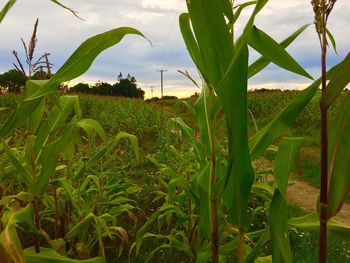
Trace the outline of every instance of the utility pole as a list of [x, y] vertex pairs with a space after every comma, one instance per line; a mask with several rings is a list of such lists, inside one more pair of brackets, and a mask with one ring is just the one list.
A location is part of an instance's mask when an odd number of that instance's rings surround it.
[[155, 70], [159, 72], [160, 72], [161, 76], [161, 99], [163, 99], [163, 72], [166, 72], [168, 70], [161, 69], [159, 70]]
[[151, 98], [153, 98], [153, 90], [154, 86], [150, 86], [151, 92]]

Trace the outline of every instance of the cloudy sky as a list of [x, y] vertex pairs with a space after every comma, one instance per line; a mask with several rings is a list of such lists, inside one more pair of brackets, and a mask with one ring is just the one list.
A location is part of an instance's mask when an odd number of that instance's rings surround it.
[[[48, 1], [38, 0], [19, 0], [0, 25], [0, 73], [12, 68], [13, 59], [12, 50], [16, 50], [23, 56], [23, 51], [20, 39], [29, 40], [35, 20], [39, 16], [37, 55], [47, 52], [51, 53], [51, 61], [54, 65], [54, 72], [58, 69], [82, 41], [92, 36], [117, 27], [128, 26], [134, 27], [139, 30], [152, 41], [153, 46], [143, 39], [136, 36], [128, 36], [119, 44], [101, 54], [87, 73], [78, 79], [74, 80], [73, 84], [79, 82], [94, 83], [99, 80], [114, 83], [120, 71], [125, 75], [129, 73], [135, 77], [140, 85], [146, 92], [147, 97], [151, 96], [151, 86], [154, 91], [154, 96], [159, 96], [160, 84], [160, 74], [156, 70], [161, 68], [168, 70], [164, 74], [165, 95], [175, 95], [181, 97], [191, 94], [198, 90], [176, 70], [186, 70], [198, 80], [198, 74], [187, 52], [179, 31], [178, 17], [181, 12], [185, 12], [186, 8], [185, 0], [65, 0], [60, 2], [77, 11], [85, 21], [78, 20], [70, 13]], [[257, 17], [256, 25], [276, 39], [280, 41], [301, 26], [307, 23], [313, 23], [313, 13], [309, 0], [270, 0], [266, 7]], [[350, 48], [350, 0], [338, 0], [329, 20], [329, 28], [337, 41], [338, 55], [333, 51], [329, 52], [328, 61], [330, 67], [345, 57]], [[316, 78], [319, 74], [319, 43], [312, 25], [287, 49], [303, 67]], [[271, 65], [260, 74], [250, 80], [250, 88], [301, 88], [307, 86], [308, 80], [284, 71], [275, 66]], [[236, 25], [237, 31], [241, 29], [252, 9], [247, 9], [240, 22]], [[252, 62], [258, 56], [251, 51], [250, 58]], [[0, 0], [0, 8], [8, 1]], [[245, 1], [236, 0], [237, 5]]]

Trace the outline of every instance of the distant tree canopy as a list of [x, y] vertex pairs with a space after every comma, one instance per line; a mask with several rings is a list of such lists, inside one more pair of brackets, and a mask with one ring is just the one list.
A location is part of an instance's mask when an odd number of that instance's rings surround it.
[[0, 74], [0, 88], [5, 90], [9, 92], [19, 92], [24, 89], [27, 78], [24, 74], [14, 69], [12, 69], [2, 74]]
[[108, 83], [99, 81], [92, 86], [83, 83], [79, 83], [69, 89], [69, 93], [77, 93], [92, 94], [112, 96], [120, 96], [132, 98], [139, 98], [143, 99], [145, 93], [142, 89], [138, 87], [136, 79], [129, 74], [124, 79], [121, 72], [118, 76], [117, 82], [112, 85]]

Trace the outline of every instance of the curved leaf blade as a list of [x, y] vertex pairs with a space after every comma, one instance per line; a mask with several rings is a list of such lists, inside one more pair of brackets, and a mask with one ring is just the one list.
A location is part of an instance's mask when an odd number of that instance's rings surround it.
[[35, 92], [31, 94], [23, 101], [19, 104], [17, 108], [6, 121], [0, 130], [0, 139], [2, 138], [14, 128], [19, 126], [24, 122], [40, 103], [43, 97], [55, 93], [60, 83], [71, 80], [81, 75], [87, 71], [97, 56], [102, 52], [120, 42], [125, 35], [133, 34], [145, 37], [138, 30], [127, 27], [121, 27], [103, 33], [90, 38], [82, 43], [79, 47], [70, 57], [51, 79], [47, 82], [42, 84]]
[[268, 35], [266, 33], [254, 26], [248, 42], [249, 45], [262, 55], [277, 65], [287, 70], [302, 76], [304, 76], [310, 79], [313, 79], [294, 59], [291, 55], [289, 55], [285, 49]]
[[16, 2], [18, 0], [9, 0], [0, 12], [0, 23], [1, 23], [8, 12], [13, 6]]
[[337, 114], [335, 122], [331, 130], [330, 139], [329, 170], [329, 176], [330, 180], [329, 187], [328, 214], [328, 218], [335, 216], [339, 211], [350, 192], [350, 135], [350, 94], [348, 94]]
[[350, 73], [349, 75], [350, 67], [350, 52], [349, 52], [345, 59], [339, 64], [339, 66], [334, 75], [330, 80], [327, 86], [325, 94], [322, 96], [321, 103], [322, 103], [328, 107], [330, 107], [336, 99], [340, 93], [346, 86], [350, 81]]
[[[266, 57], [263, 56], [261, 57], [249, 66], [248, 71], [248, 78], [250, 78], [254, 76], [254, 75], [258, 73], [271, 63], [271, 60], [270, 60]], [[308, 25], [305, 25], [300, 28], [288, 37], [281, 42], [280, 41], [280, 45], [284, 48], [287, 48], [300, 34], [311, 24], [306, 24]]]
[[26, 261], [26, 263], [105, 263], [105, 262], [104, 258], [100, 257], [90, 258], [92, 259], [81, 260], [73, 259], [65, 257], [59, 254], [54, 250], [46, 248], [41, 248], [41, 252], [39, 253], [35, 253], [35, 249], [32, 247], [24, 249], [24, 254]]
[[273, 262], [277, 262], [292, 263], [292, 256], [288, 234], [288, 218], [287, 203], [281, 192], [277, 188], [271, 202], [270, 215], [270, 238]]

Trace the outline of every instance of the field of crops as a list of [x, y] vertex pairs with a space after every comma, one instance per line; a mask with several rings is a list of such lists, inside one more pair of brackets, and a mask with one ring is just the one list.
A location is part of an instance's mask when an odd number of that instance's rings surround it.
[[[82, 118], [92, 118], [98, 121], [106, 132], [107, 143], [101, 138], [90, 139], [84, 130], [80, 131], [81, 143], [76, 145], [79, 150], [68, 159], [63, 155], [57, 163], [55, 176], [50, 179], [48, 190], [40, 203], [41, 230], [46, 234], [39, 239], [42, 247], [50, 246], [62, 253], [74, 258], [89, 258], [103, 253], [108, 262], [125, 262], [130, 256], [131, 262], [144, 262], [156, 260], [164, 262], [188, 262], [192, 256], [190, 251], [194, 237], [188, 236], [189, 216], [193, 222], [197, 221], [195, 214], [188, 215], [188, 194], [183, 181], [195, 175], [198, 169], [191, 144], [179, 130], [166, 128], [168, 120], [173, 117], [180, 117], [190, 125], [196, 126], [194, 118], [180, 100], [170, 100], [162, 102], [162, 110], [159, 103], [147, 103], [141, 100], [122, 99], [99, 96], [79, 96], [79, 102]], [[249, 108], [258, 126], [272, 119], [275, 111], [283, 108], [294, 98], [297, 92], [266, 91], [249, 93], [248, 102]], [[6, 148], [1, 147], [1, 192], [3, 198], [15, 196], [17, 200], [3, 210], [4, 216], [30, 197], [20, 193], [21, 183], [10, 160], [6, 156]], [[318, 257], [312, 252], [317, 246], [316, 233], [292, 228], [290, 232], [292, 251], [295, 262], [313, 262]], [[304, 136], [307, 147], [318, 147], [312, 138], [317, 133], [318, 119], [313, 118], [318, 108], [311, 104], [300, 116], [292, 126], [317, 127], [311, 131], [301, 128], [297, 136]], [[264, 198], [254, 194], [250, 199], [252, 220], [249, 232], [259, 231], [267, 225], [268, 215]], [[11, 147], [12, 156], [27, 168], [26, 160], [25, 135], [24, 127], [19, 127], [8, 143]], [[335, 254], [330, 262], [350, 262], [349, 244], [335, 240], [331, 245], [330, 253]], [[0, 106], [4, 109], [0, 115], [2, 122], [21, 100], [21, 96], [9, 95], [1, 95]], [[306, 168], [313, 171], [308, 176], [317, 180], [319, 172], [317, 161], [308, 163]], [[31, 234], [29, 230], [19, 233], [24, 247], [32, 245]], [[107, 146], [122, 130], [137, 136], [123, 134], [126, 139], [111, 147]], [[291, 217], [306, 214], [301, 210], [290, 206], [289, 211]], [[255, 129], [253, 120], [248, 124], [252, 134]], [[259, 173], [268, 172], [272, 167], [264, 167]], [[183, 100], [191, 104], [196, 103], [194, 98]], [[264, 253], [269, 254], [269, 246], [265, 244]], [[223, 132], [222, 145], [225, 146], [226, 136]], [[159, 214], [163, 210], [169, 209], [169, 213]], [[192, 209], [197, 209], [194, 201]], [[286, 135], [293, 133], [291, 128]], [[31, 217], [28, 211], [27, 220]], [[306, 120], [313, 122], [305, 124]]]
[[[266, 6], [270, 0], [249, 1], [237, 4], [234, 0], [188, 0], [178, 19], [180, 39], [201, 80], [199, 85], [186, 70], [177, 70], [201, 91], [184, 101], [163, 99], [163, 69], [156, 70], [161, 74], [161, 99], [148, 102], [123, 98], [95, 96], [80, 96], [67, 93], [66, 83], [83, 76], [101, 53], [123, 41], [125, 36], [133, 35], [139, 42], [149, 40], [141, 31], [130, 27], [119, 27], [91, 36], [81, 43], [62, 65], [53, 74], [48, 52], [34, 60], [37, 38], [38, 18], [35, 23], [31, 39], [28, 43], [21, 39], [25, 57], [23, 63], [18, 52], [13, 51], [15, 69], [1, 74], [0, 89], [0, 261], [6, 263], [77, 263], [134, 262], [259, 263], [350, 262], [350, 113], [350, 94], [346, 89], [350, 82], [350, 54], [340, 47], [327, 23], [337, 0], [312, 0], [309, 7], [314, 19], [296, 29], [291, 23], [282, 31], [289, 32], [282, 41], [276, 40], [256, 24], [256, 17], [281, 15]], [[261, 90], [250, 93], [248, 83], [255, 75], [265, 74], [271, 63], [283, 73], [271, 81], [279, 83], [285, 73], [292, 74], [298, 83], [309, 83], [300, 91]], [[135, 78], [128, 74], [126, 80], [120, 72], [117, 84], [96, 83], [93, 94], [117, 95], [143, 99], [144, 91], [138, 88]], [[303, 46], [308, 46], [307, 59], [294, 58], [287, 48], [313, 24], [314, 39], [304, 39]], [[147, 9], [142, 1], [136, 1], [124, 15], [136, 23], [147, 22], [142, 19], [134, 19], [146, 10], [158, 10], [169, 19], [168, 9], [155, 7]], [[151, 57], [135, 43], [123, 47], [130, 49], [128, 64], [142, 62], [132, 56], [142, 54], [142, 61]], [[0, 11], [0, 24], [7, 16], [17, 0], [7, 0]], [[54, 4], [80, 18], [77, 12], [56, 0], [49, 0]], [[296, 13], [286, 1], [275, 1], [274, 8], [284, 5], [290, 14]], [[80, 83], [78, 90], [90, 94], [90, 85]], [[96, 18], [97, 9], [91, 4], [90, 18]], [[329, 59], [331, 48], [339, 56]], [[90, 27], [105, 28], [103, 24], [96, 25], [94, 20]], [[135, 12], [137, 4], [142, 5], [142, 12]], [[147, 61], [143, 68], [150, 67], [153, 62]], [[156, 47], [153, 55], [160, 56]], [[102, 63], [105, 70], [112, 68]]]

